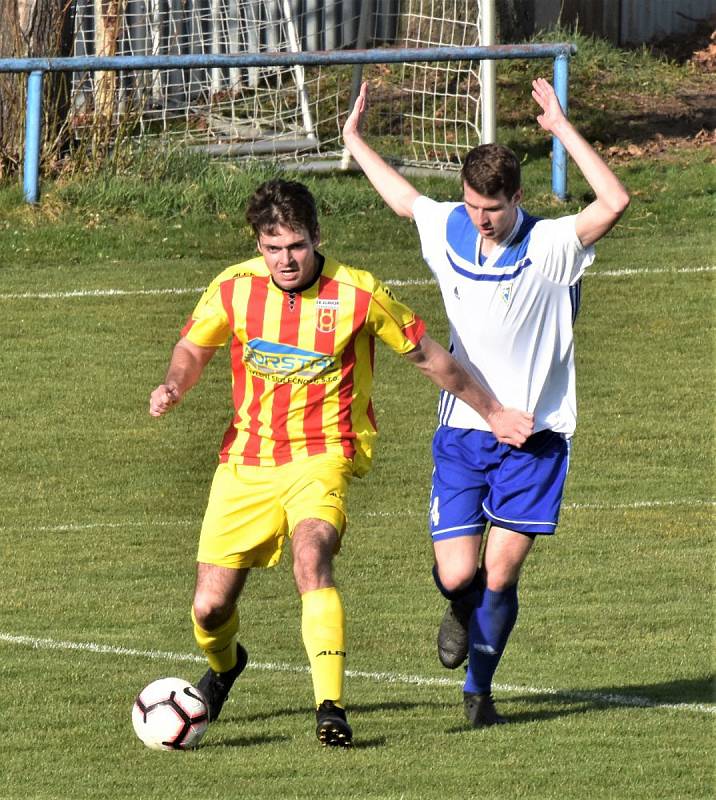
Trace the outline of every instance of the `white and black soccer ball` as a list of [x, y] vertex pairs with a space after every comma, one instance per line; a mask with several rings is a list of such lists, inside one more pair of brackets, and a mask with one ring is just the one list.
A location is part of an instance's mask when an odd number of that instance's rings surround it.
[[182, 678], [167, 677], [155, 681], [147, 685], [139, 694], [135, 700], [132, 711], [132, 723], [138, 737], [148, 748], [160, 750], [186, 750], [196, 747], [207, 730], [208, 724], [208, 711], [204, 698], [198, 689]]

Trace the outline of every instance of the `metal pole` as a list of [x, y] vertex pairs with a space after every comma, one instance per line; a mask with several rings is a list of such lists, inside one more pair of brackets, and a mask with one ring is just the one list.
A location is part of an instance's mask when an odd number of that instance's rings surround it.
[[[481, 131], [481, 143], [493, 143], [496, 139], [496, 64], [493, 59], [480, 61], [481, 107], [482, 118]], [[482, 3], [481, 16], [481, 46], [494, 46], [496, 39], [496, 29], [495, 4], [494, 0], [486, 0]]]
[[[557, 138], [553, 136], [552, 145], [552, 190], [559, 200], [567, 199], [567, 154], [565, 148]], [[556, 95], [566, 116], [568, 109], [568, 84], [569, 60], [567, 55], [558, 55], [554, 62], [554, 87]]]
[[28, 74], [27, 85], [24, 170], [23, 181], [24, 199], [30, 203], [37, 203], [39, 199], [39, 180], [41, 144], [42, 105], [43, 83], [44, 72], [40, 71], [33, 71]]
[[[367, 48], [369, 24], [371, 20], [373, 8], [373, 0], [362, 0], [357, 39], [357, 48], [361, 50]], [[349, 112], [352, 110], [359, 95], [362, 81], [363, 72], [363, 68], [362, 64], [353, 64], [351, 93], [348, 108]], [[341, 160], [341, 169], [346, 170], [349, 168], [351, 161], [351, 155], [347, 148], [344, 147]]]
[[228, 54], [193, 54], [179, 55], [31, 58], [0, 58], [0, 72], [27, 72], [33, 70], [52, 71], [87, 71], [203, 68], [241, 66], [251, 67], [272, 66], [309, 66], [351, 64], [384, 64], [411, 61], [417, 62], [496, 59], [567, 57], [577, 49], [573, 44], [498, 45], [490, 47], [442, 46], [419, 48], [379, 48], [364, 50], [339, 50], [308, 52], [275, 52]]
[[[373, 0], [363, 0], [361, 6], [357, 39], [357, 49], [363, 50], [367, 47], [369, 36], [369, 24], [371, 20], [373, 8]], [[360, 91], [363, 69], [361, 64], [353, 64], [351, 94], [349, 104], [349, 110], [353, 107]]]
[[[299, 95], [303, 122], [308, 138], [312, 139], [316, 139], [315, 129], [311, 113], [308, 93], [305, 86], [305, 72], [303, 66], [297, 64], [293, 67], [295, 82]], [[298, 54], [301, 50], [301, 44], [295, 24], [289, 0], [283, 0], [283, 11], [287, 29], [290, 51]]]

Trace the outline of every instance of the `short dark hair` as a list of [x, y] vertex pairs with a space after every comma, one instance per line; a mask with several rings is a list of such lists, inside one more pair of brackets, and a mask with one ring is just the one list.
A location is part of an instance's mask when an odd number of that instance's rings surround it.
[[278, 225], [282, 225], [296, 232], [303, 228], [307, 230], [312, 239], [316, 239], [318, 232], [318, 215], [315, 201], [313, 196], [306, 186], [298, 182], [279, 179], [272, 179], [260, 185], [249, 200], [246, 212], [246, 219], [252, 227], [257, 239], [262, 232], [270, 234], [275, 231]]
[[502, 190], [508, 199], [512, 198], [519, 189], [521, 184], [520, 165], [518, 158], [510, 148], [499, 144], [484, 144], [474, 148], [466, 155], [461, 172], [462, 181], [479, 194], [494, 198]]

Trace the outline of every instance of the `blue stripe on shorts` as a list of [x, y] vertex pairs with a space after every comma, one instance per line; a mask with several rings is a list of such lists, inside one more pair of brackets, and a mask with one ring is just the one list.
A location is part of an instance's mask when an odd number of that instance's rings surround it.
[[491, 432], [439, 426], [433, 440], [433, 455], [434, 465], [429, 518], [430, 531], [434, 541], [464, 536], [475, 536], [483, 533], [488, 522], [505, 529], [532, 534], [553, 534], [556, 528], [569, 462], [569, 442], [560, 434], [545, 430], [532, 435], [521, 449], [499, 443]]

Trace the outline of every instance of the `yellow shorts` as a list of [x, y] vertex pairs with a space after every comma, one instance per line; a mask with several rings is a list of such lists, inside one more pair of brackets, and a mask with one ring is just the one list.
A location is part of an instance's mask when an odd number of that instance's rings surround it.
[[322, 454], [275, 467], [261, 467], [224, 463], [218, 465], [213, 481], [200, 536], [197, 561], [232, 568], [269, 567], [278, 563], [286, 535], [290, 537], [296, 525], [304, 519], [321, 519], [333, 525], [341, 537], [346, 527], [346, 494], [352, 471], [352, 462], [338, 454]]

